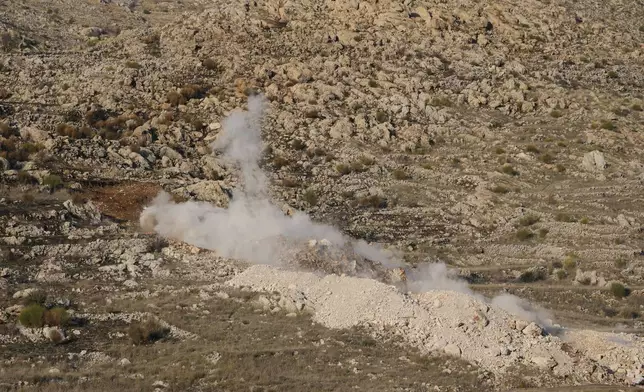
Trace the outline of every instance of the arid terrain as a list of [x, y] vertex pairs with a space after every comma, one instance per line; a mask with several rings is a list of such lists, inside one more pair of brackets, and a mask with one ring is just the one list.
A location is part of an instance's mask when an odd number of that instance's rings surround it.
[[644, 3], [640, 0], [441, 0], [251, 1], [197, 0], [0, 0], [0, 391], [636, 391], [644, 386]]

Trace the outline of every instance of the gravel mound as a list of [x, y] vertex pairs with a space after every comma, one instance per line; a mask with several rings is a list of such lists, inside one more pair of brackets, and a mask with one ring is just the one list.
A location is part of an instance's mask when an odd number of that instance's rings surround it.
[[[369, 326], [376, 335], [394, 333], [424, 352], [441, 352], [460, 357], [496, 374], [504, 373], [514, 365], [523, 364], [576, 381], [604, 381], [616, 377], [629, 383], [641, 376], [644, 347], [637, 337], [629, 336], [629, 346], [623, 349], [613, 340], [603, 357], [596, 355], [593, 347], [594, 341], [611, 342], [608, 335], [594, 332], [589, 341], [590, 332], [585, 331], [556, 336], [547, 333], [536, 323], [512, 314], [477, 297], [464, 293], [446, 290], [431, 290], [417, 294], [403, 293], [395, 287], [372, 279], [347, 276], [330, 275], [322, 276], [311, 273], [285, 270], [255, 264], [227, 283], [236, 287], [248, 287], [256, 291], [279, 292], [283, 298], [290, 298], [298, 311], [311, 311], [314, 320], [330, 328], [348, 328], [356, 326]], [[609, 363], [628, 363], [629, 368], [611, 369]]]

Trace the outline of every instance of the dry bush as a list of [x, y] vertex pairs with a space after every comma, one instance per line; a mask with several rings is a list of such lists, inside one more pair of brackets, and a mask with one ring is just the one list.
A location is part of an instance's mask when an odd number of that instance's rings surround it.
[[411, 177], [407, 172], [402, 169], [395, 169], [392, 173], [393, 178], [397, 180], [407, 180], [411, 178]]
[[501, 171], [502, 173], [514, 176], [518, 176], [519, 174], [519, 172], [512, 166], [508, 164], [505, 164], [501, 169]]
[[521, 218], [520, 217], [519, 224], [521, 226], [531, 226], [535, 224], [540, 221], [540, 217], [536, 215], [532, 214], [528, 214], [530, 215], [526, 215]]
[[317, 205], [318, 201], [318, 197], [316, 193], [313, 189], [309, 189], [304, 192], [303, 196], [303, 200], [309, 204], [310, 206], [314, 206]]
[[517, 231], [515, 235], [517, 236], [515, 237], [521, 241], [526, 241], [531, 239], [534, 237], [534, 233], [530, 230], [526, 228], [522, 228]]
[[9, 123], [5, 122], [0, 122], [0, 136], [5, 137], [3, 138], [8, 138], [15, 135], [15, 130], [11, 127]]
[[194, 99], [203, 98], [208, 91], [208, 87], [201, 86], [194, 84], [183, 86], [179, 91], [172, 91], [167, 94], [166, 97], [167, 102], [174, 106], [182, 105], [186, 104], [189, 100]]
[[22, 304], [26, 306], [36, 304], [40, 305], [44, 305], [47, 299], [47, 295], [44, 291], [40, 290], [35, 290], [37, 291], [30, 292], [27, 296], [22, 299]]
[[368, 196], [362, 197], [357, 200], [357, 205], [361, 207], [368, 207], [381, 209], [387, 207], [387, 200], [381, 196], [375, 195]]
[[0, 99], [6, 99], [10, 98], [12, 94], [7, 90], [4, 88], [0, 88]]
[[37, 183], [37, 179], [32, 176], [29, 172], [23, 171], [19, 171], [17, 175], [17, 179], [19, 183], [26, 184], [35, 184]]
[[23, 326], [33, 328], [39, 328], [43, 327], [44, 320], [45, 308], [41, 305], [37, 304], [33, 304], [23, 308], [19, 315], [19, 321]]
[[161, 323], [151, 318], [143, 321], [136, 321], [131, 323], [128, 329], [128, 334], [133, 344], [139, 345], [144, 344], [153, 343], [167, 336], [169, 332], [169, 328], [164, 327]]
[[70, 316], [67, 312], [67, 310], [61, 307], [55, 307], [48, 310], [44, 313], [44, 321], [45, 325], [52, 326], [63, 326], [67, 325], [70, 320]]
[[336, 171], [342, 175], [346, 175], [350, 174], [352, 170], [350, 165], [342, 163], [337, 165], [336, 166]]
[[49, 175], [45, 177], [44, 177], [42, 181], [43, 185], [47, 186], [51, 189], [54, 190], [61, 187], [63, 184], [62, 178], [60, 176], [56, 175]]
[[207, 58], [202, 61], [202, 66], [208, 70], [215, 71], [219, 70], [219, 64], [215, 60], [211, 58]]

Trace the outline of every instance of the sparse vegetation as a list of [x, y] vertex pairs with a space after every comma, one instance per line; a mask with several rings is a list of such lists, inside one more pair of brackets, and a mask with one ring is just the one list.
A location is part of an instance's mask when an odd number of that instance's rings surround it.
[[63, 326], [67, 325], [70, 320], [70, 317], [66, 309], [61, 307], [55, 307], [48, 310], [44, 313], [44, 324], [50, 326]]
[[535, 145], [531, 144], [527, 146], [526, 147], [526, 151], [530, 153], [536, 154], [540, 153], [540, 151]]
[[19, 315], [19, 321], [23, 326], [31, 328], [38, 328], [43, 327], [44, 323], [44, 316], [46, 309], [42, 305], [38, 304], [31, 304], [22, 309]]
[[387, 200], [381, 196], [375, 195], [370, 195], [362, 197], [357, 200], [357, 205], [361, 207], [383, 208], [387, 208]]
[[518, 240], [522, 241], [526, 241], [531, 239], [534, 237], [534, 233], [530, 230], [526, 228], [522, 228], [517, 231], [515, 235]]
[[508, 175], [514, 176], [518, 176], [520, 173], [512, 166], [508, 164], [506, 164], [501, 168], [501, 172]]
[[336, 171], [342, 175], [347, 175], [351, 173], [351, 166], [347, 164], [342, 163], [335, 166], [336, 170]]
[[394, 179], [399, 180], [406, 180], [411, 178], [411, 177], [405, 170], [401, 169], [396, 169], [392, 171], [392, 175]]
[[212, 71], [216, 71], [219, 69], [219, 65], [218, 64], [215, 60], [211, 58], [207, 58], [202, 61], [202, 66], [208, 70]]
[[609, 120], [602, 120], [600, 123], [600, 127], [601, 129], [613, 131], [617, 129], [616, 125], [611, 121]]
[[539, 237], [542, 239], [546, 237], [549, 232], [550, 231], [546, 228], [543, 228], [539, 229]]
[[507, 187], [501, 185], [497, 185], [490, 189], [493, 193], [504, 194], [511, 192], [510, 191]]
[[573, 270], [577, 267], [579, 258], [577, 255], [573, 254], [568, 254], [564, 259], [562, 263], [563, 268], [567, 271], [569, 271]]
[[388, 121], [388, 117], [387, 113], [381, 110], [378, 110], [376, 113], [375, 117], [376, 121], [380, 123], [384, 123]]
[[615, 267], [621, 270], [622, 269], [626, 268], [628, 264], [628, 262], [625, 258], [619, 257], [621, 258], [616, 259], [614, 263]]
[[553, 156], [548, 153], [545, 153], [540, 156], [540, 160], [544, 163], [546, 164], [550, 164], [554, 163], [555, 159]]
[[559, 118], [563, 116], [563, 113], [559, 110], [555, 110], [557, 109], [550, 111], [550, 116], [554, 118]]
[[609, 287], [609, 290], [613, 295], [614, 296], [619, 299], [623, 298], [629, 295], [629, 291], [622, 283], [616, 282], [612, 282]]
[[495, 153], [499, 155], [504, 154], [506, 151], [501, 147], [496, 147], [495, 149]]
[[125, 67], [128, 68], [135, 69], [139, 69], [143, 67], [137, 62], [135, 61], [126, 61], [125, 63]]
[[561, 213], [557, 213], [555, 217], [555, 220], [559, 222], [566, 222], [570, 223], [575, 222], [578, 220], [572, 215], [567, 213], [559, 212]]
[[44, 177], [42, 181], [43, 185], [48, 187], [53, 190], [60, 188], [63, 184], [62, 178], [60, 176], [56, 175], [49, 175], [45, 177]]
[[155, 320], [150, 318], [143, 321], [135, 321], [131, 323], [128, 329], [128, 335], [132, 343], [137, 345], [153, 343], [167, 336], [170, 330]]
[[530, 226], [535, 224], [540, 221], [540, 217], [531, 213], [520, 218], [519, 223], [520, 226]]
[[303, 200], [311, 206], [316, 206], [318, 202], [318, 197], [316, 192], [312, 189], [308, 189], [304, 192], [303, 196]]

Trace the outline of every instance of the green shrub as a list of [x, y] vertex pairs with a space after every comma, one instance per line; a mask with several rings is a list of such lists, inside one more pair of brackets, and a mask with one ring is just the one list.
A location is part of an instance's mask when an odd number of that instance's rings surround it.
[[47, 186], [52, 189], [56, 189], [62, 186], [63, 182], [60, 176], [56, 175], [49, 175], [43, 178], [43, 185]]
[[622, 284], [618, 282], [612, 282], [610, 285], [609, 289], [612, 294], [617, 298], [620, 299], [625, 297], [629, 295], [629, 290]]
[[601, 129], [613, 131], [616, 130], [617, 127], [616, 126], [612, 121], [608, 120], [603, 120], [602, 122], [601, 120], [600, 127]]
[[19, 315], [19, 321], [23, 326], [31, 328], [39, 328], [43, 327], [44, 323], [44, 319], [45, 309], [42, 305], [36, 304], [32, 304], [22, 309]]
[[562, 263], [563, 267], [566, 271], [570, 271], [576, 268], [578, 263], [578, 258], [575, 254], [570, 254], [565, 257]]

